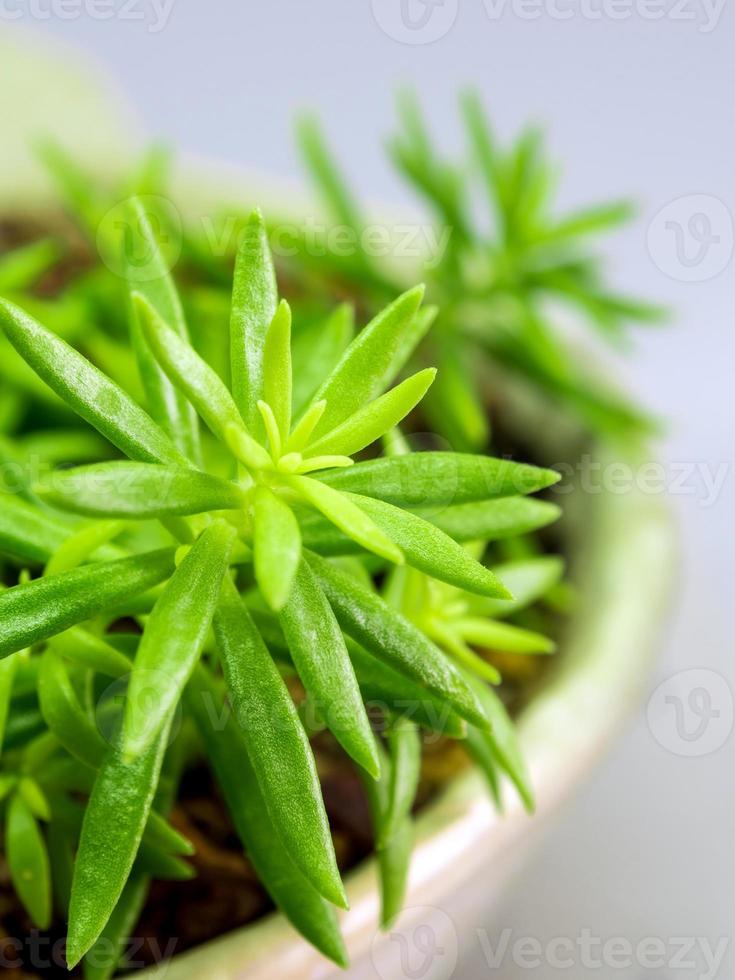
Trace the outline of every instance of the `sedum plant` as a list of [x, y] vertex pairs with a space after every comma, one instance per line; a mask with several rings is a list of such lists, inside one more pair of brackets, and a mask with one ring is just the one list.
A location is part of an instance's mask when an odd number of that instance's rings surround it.
[[[628, 323], [660, 323], [665, 312], [659, 307], [613, 292], [606, 282], [602, 261], [592, 250], [590, 240], [623, 224], [634, 212], [626, 200], [593, 206], [559, 216], [552, 209], [558, 171], [546, 156], [540, 131], [529, 127], [507, 148], [499, 143], [474, 92], [462, 99], [462, 118], [469, 146], [466, 160], [448, 163], [434, 145], [416, 101], [409, 93], [400, 98], [400, 130], [387, 144], [391, 161], [416, 194], [428, 205], [435, 226], [433, 254], [427, 254], [420, 274], [427, 281], [429, 299], [441, 310], [424, 352], [441, 370], [425, 406], [433, 425], [458, 449], [484, 449], [490, 438], [487, 410], [480, 390], [486, 381], [478, 365], [497, 365], [503, 373], [517, 375], [561, 405], [591, 432], [608, 437], [640, 433], [650, 429], [653, 421], [590, 369], [589, 360], [578, 356], [562, 331], [565, 320], [585, 324], [606, 340], [618, 345], [624, 340]], [[304, 119], [299, 135], [304, 157], [333, 221], [352, 232], [357, 242], [367, 221], [344, 181], [315, 121]], [[351, 284], [374, 303], [381, 303], [400, 277], [396, 269], [358, 249], [353, 256], [332, 255], [330, 275]], [[304, 241], [298, 255], [296, 274], [315, 275]]]
[[[0, 300], [0, 327], [34, 381], [19, 369], [20, 386], [75, 413], [94, 430], [61, 428], [35, 441], [3, 436], [4, 457], [24, 461], [39, 453], [50, 466], [38, 480], [23, 480], [0, 500], [0, 548], [7, 587], [0, 595], [0, 791], [5, 807], [5, 851], [17, 895], [38, 927], [47, 929], [55, 913], [68, 920], [67, 961], [72, 968], [84, 958], [88, 978], [110, 977], [154, 878], [186, 880], [192, 846], [168, 821], [182, 772], [193, 755], [204, 754], [220, 786], [233, 823], [265, 889], [300, 932], [329, 958], [347, 965], [334, 908], [347, 906], [309, 736], [326, 727], [359, 772], [371, 804], [381, 871], [384, 924], [399, 912], [409, 859], [422, 729], [463, 741], [484, 767], [496, 795], [499, 773], [510, 775], [529, 807], [533, 799], [506, 709], [492, 687], [501, 677], [481, 653], [490, 647], [527, 654], [550, 652], [548, 642], [533, 632], [499, 621], [554, 586], [555, 573], [489, 568], [486, 543], [539, 529], [557, 518], [555, 505], [528, 496], [555, 483], [557, 473], [503, 459], [461, 453], [409, 452], [397, 428], [435, 381], [433, 367], [404, 374], [412, 353], [427, 333], [437, 311], [421, 307], [423, 288], [408, 290], [375, 315], [324, 373], [320, 352], [292, 342], [290, 305], [279, 297], [263, 219], [253, 212], [241, 238], [234, 269], [226, 379], [192, 345], [182, 303], [145, 207], [132, 197], [119, 241], [127, 325], [142, 405], [62, 336], [80, 339], [72, 297], [60, 301], [50, 327], [37, 317], [55, 304], [18, 295], [50, 261], [47, 245], [8, 256], [0, 269], [15, 300]], [[310, 710], [296, 704], [285, 681], [298, 677]], [[107, 273], [94, 286], [112, 296], [119, 285]], [[382, 705], [380, 726], [366, 705]]]

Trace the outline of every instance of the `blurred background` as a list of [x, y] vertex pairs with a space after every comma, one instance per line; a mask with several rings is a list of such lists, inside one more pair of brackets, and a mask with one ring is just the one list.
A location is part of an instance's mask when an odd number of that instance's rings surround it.
[[[735, 736], [732, 732], [734, 679], [732, 613], [735, 566], [732, 526], [735, 509], [735, 341], [733, 332], [735, 119], [733, 50], [735, 11], [725, 0], [371, 0], [238, 4], [231, 0], [134, 0], [126, 15], [106, 17], [107, 4], [1, 1], [0, 28], [3, 43], [60, 41], [96, 63], [120, 90], [144, 133], [193, 154], [216, 158], [298, 183], [302, 173], [293, 138], [294, 115], [299, 108], [316, 111], [346, 172], [361, 195], [406, 208], [414, 203], [386, 160], [382, 142], [396, 127], [394, 95], [401, 84], [417, 91], [438, 144], [451, 156], [463, 148], [456, 97], [467, 85], [479, 90], [501, 137], [510, 138], [529, 120], [544, 125], [552, 154], [562, 167], [560, 209], [630, 195], [640, 203], [639, 218], [607, 242], [614, 285], [672, 308], [672, 323], [636, 331], [631, 349], [616, 359], [618, 372], [635, 395], [669, 423], [658, 448], [680, 527], [682, 555], [680, 585], [651, 687], [652, 701], [642, 706], [610, 756], [557, 822], [541, 851], [515, 879], [500, 910], [486, 922], [492, 938], [507, 927], [518, 937], [578, 939], [585, 930], [604, 941], [691, 938], [724, 950], [734, 927]], [[558, 969], [547, 963], [530, 972], [543, 979], [560, 975], [644, 978], [735, 977], [734, 942], [716, 973], [695, 950], [663, 969], [650, 966]], [[480, 943], [464, 950], [455, 978], [518, 980], [530, 971], [512, 961], [492, 970]], [[14, 109], [14, 93], [0, 92], [3, 118]], [[79, 138], [107, 139], [103, 123]], [[89, 90], [81, 98], [107, 97]]]

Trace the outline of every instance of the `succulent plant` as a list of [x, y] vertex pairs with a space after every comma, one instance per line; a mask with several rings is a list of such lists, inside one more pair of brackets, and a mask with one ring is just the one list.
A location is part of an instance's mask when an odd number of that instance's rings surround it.
[[[26, 289], [58, 255], [48, 242], [11, 253], [0, 262], [0, 280], [14, 299], [0, 300], [0, 327], [12, 351], [0, 456], [18, 464], [16, 485], [0, 499], [0, 555], [6, 588], [0, 595], [0, 792], [5, 800], [5, 849], [17, 895], [39, 928], [48, 928], [55, 907], [69, 920], [67, 958], [71, 968], [88, 954], [90, 977], [112, 976], [121, 943], [139, 915], [151, 878], [187, 878], [190, 844], [167, 820], [187, 758], [187, 731], [215, 774], [242, 842], [266, 890], [303, 935], [336, 963], [347, 962], [333, 906], [347, 906], [305, 720], [283, 678], [298, 675], [312, 711], [358, 768], [371, 801], [382, 873], [384, 922], [399, 912], [410, 848], [422, 728], [465, 742], [493, 780], [507, 772], [530, 806], [531, 794], [507, 711], [490, 685], [501, 677], [472, 647], [548, 653], [548, 642], [497, 619], [553, 587], [559, 565], [515, 570], [516, 598], [484, 559], [487, 542], [540, 529], [558, 516], [555, 505], [528, 496], [555, 483], [557, 473], [503, 458], [437, 451], [409, 452], [397, 428], [430, 389], [435, 369], [403, 371], [437, 313], [421, 306], [422, 287], [401, 294], [351, 339], [341, 309], [321, 326], [345, 339], [338, 357], [326, 364], [319, 346], [291, 343], [291, 308], [279, 295], [263, 218], [255, 211], [245, 224], [235, 263], [226, 370], [219, 371], [192, 345], [181, 299], [147, 209], [132, 196], [117, 233], [104, 242], [122, 255], [123, 284], [104, 267], [90, 272], [83, 291], [44, 299]], [[19, 391], [44, 403], [57, 422], [45, 431], [15, 433]], [[86, 336], [78, 318], [98, 305], [129, 324], [129, 342], [116, 327]], [[98, 218], [83, 184], [74, 190], [92, 225]], [[114, 381], [93, 362], [106, 356], [129, 386]], [[376, 700], [384, 707], [381, 730], [365, 706]], [[69, 425], [69, 408], [97, 432]], [[29, 475], [33, 459], [44, 461], [42, 474]], [[103, 943], [116, 952], [99, 966]], [[91, 360], [77, 346], [102, 354]]]
[[[594, 434], [606, 436], [642, 434], [656, 423], [617, 390], [577, 352], [566, 336], [569, 322], [581, 322], [618, 347], [630, 323], [656, 324], [666, 317], [663, 308], [616, 293], [607, 285], [602, 260], [593, 252], [589, 240], [628, 221], [635, 211], [627, 200], [595, 205], [557, 218], [552, 208], [558, 173], [545, 154], [542, 132], [530, 127], [507, 149], [497, 141], [476, 94], [469, 92], [462, 99], [462, 117], [469, 144], [467, 160], [447, 163], [432, 141], [416, 99], [409, 92], [400, 97], [400, 131], [387, 143], [391, 161], [416, 194], [428, 205], [435, 226], [432, 249], [413, 247], [413, 263], [427, 283], [428, 299], [440, 307], [436, 323], [427, 342], [425, 354], [441, 371], [423, 407], [435, 428], [457, 449], [484, 450], [490, 437], [483, 386], [489, 384], [482, 366], [495, 365], [504, 375], [517, 375], [567, 410]], [[315, 120], [306, 117], [300, 128], [302, 152], [332, 221], [359, 241], [367, 218], [345, 182]], [[379, 305], [401, 280], [396, 264], [359, 249], [346, 256], [335, 254], [316, 271], [305, 240], [294, 264], [298, 275], [335, 277]]]

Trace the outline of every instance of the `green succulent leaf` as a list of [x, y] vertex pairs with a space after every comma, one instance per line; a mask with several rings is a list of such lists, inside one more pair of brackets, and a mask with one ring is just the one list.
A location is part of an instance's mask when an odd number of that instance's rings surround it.
[[375, 741], [342, 633], [332, 610], [308, 564], [301, 562], [290, 597], [280, 614], [280, 621], [292, 659], [307, 693], [329, 729], [348, 754], [374, 778], [379, 777], [379, 764], [375, 746]]
[[487, 649], [519, 654], [549, 654], [555, 652], [556, 646], [552, 640], [539, 633], [508, 624], [482, 618], [463, 617], [453, 621], [452, 626], [466, 642]]
[[235, 535], [234, 529], [222, 521], [207, 527], [184, 558], [157, 602], [149, 619], [137, 652], [127, 692], [122, 739], [122, 750], [125, 757], [131, 759], [140, 756], [152, 745], [177, 703], [200, 655], [219, 599], [221, 585], [228, 566], [230, 553]]
[[2, 750], [6, 727], [10, 709], [14, 683], [18, 665], [19, 667], [17, 656], [13, 655], [0, 661], [0, 754]]
[[125, 392], [73, 348], [15, 305], [5, 300], [0, 300], [0, 323], [13, 346], [40, 378], [82, 417], [128, 456], [139, 461], [187, 465], [187, 460], [176, 448], [163, 431]]
[[39, 703], [45, 721], [49, 729], [73, 757], [94, 769], [100, 766], [109, 747], [96, 726], [92, 723], [80, 704], [64, 662], [53, 650], [49, 649], [42, 656], [38, 684]]
[[395, 782], [392, 758], [380, 747], [381, 777], [377, 781], [370, 779], [361, 773], [370, 811], [376, 843], [381, 896], [381, 924], [384, 929], [390, 925], [403, 908], [414, 836], [413, 824], [409, 815], [405, 814], [398, 825], [387, 834], [387, 821], [391, 819], [391, 789]]
[[[203, 667], [198, 667], [187, 693], [187, 703], [195, 720], [199, 734], [222, 789], [235, 826], [260, 879], [276, 904], [301, 934], [326, 956], [344, 968], [348, 965], [347, 955], [334, 911], [296, 864], [285, 847], [274, 846], [272, 830], [274, 819], [272, 805], [268, 804], [269, 794], [257, 774], [260, 760], [247, 739], [246, 731], [231, 715], [224, 725], [214, 726], [207, 705], [221, 709], [222, 697]], [[285, 795], [281, 805], [293, 807], [293, 800], [302, 798]], [[277, 760], [277, 750], [269, 757], [273, 766]], [[278, 683], [283, 684], [273, 667]], [[308, 771], [313, 772], [313, 762]]]
[[309, 116], [304, 116], [299, 120], [298, 133], [300, 147], [311, 172], [335, 220], [348, 228], [359, 229], [362, 224], [358, 207], [335, 165], [321, 133], [317, 120]]
[[241, 237], [236, 259], [230, 326], [232, 387], [234, 398], [247, 428], [256, 435], [262, 432], [257, 406], [258, 401], [264, 399], [264, 354], [267, 331], [276, 313], [278, 298], [275, 274], [264, 221], [259, 211], [253, 211]]
[[488, 723], [476, 696], [463, 677], [439, 649], [430, 642], [424, 634], [399, 613], [390, 607], [376, 594], [363, 586], [347, 573], [317, 555], [309, 554], [308, 559], [343, 629], [370, 653], [448, 703], [457, 714], [480, 727], [487, 727]]
[[221, 600], [214, 621], [214, 628], [234, 715], [269, 813], [271, 822], [292, 860], [317, 891], [331, 902], [346, 907], [346, 900], [337, 865], [312, 751], [292, 699], [248, 611], [231, 582], [225, 579]]
[[99, 521], [83, 526], [71, 533], [51, 557], [46, 565], [45, 574], [52, 575], [68, 571], [80, 566], [95, 555], [99, 557], [124, 557], [124, 551], [114, 546], [108, 547], [109, 543], [119, 536], [126, 528], [125, 521]]
[[[170, 273], [168, 260], [162, 251], [151, 219], [161, 220], [148, 212], [139, 198], [133, 197], [127, 203], [126, 225], [122, 238], [122, 252], [125, 271], [130, 290], [142, 294], [165, 322], [169, 323], [184, 343], [188, 338], [188, 332], [180, 299]], [[197, 463], [200, 457], [199, 431], [197, 419], [190, 405], [163, 372], [148, 347], [138, 317], [138, 309], [134, 303], [131, 312], [131, 335], [151, 415], [159, 422], [184, 455]]]
[[293, 403], [295, 412], [299, 413], [313, 396], [325, 376], [333, 370], [354, 336], [354, 308], [346, 303], [339, 306], [324, 319], [320, 319], [306, 329], [302, 329], [292, 337], [292, 353], [293, 363], [299, 367], [293, 378]]
[[133, 874], [128, 880], [110, 917], [97, 940], [92, 946], [85, 957], [84, 966], [84, 980], [111, 980], [122, 964], [124, 954], [146, 901], [150, 887], [150, 879], [144, 874]]
[[498, 812], [503, 812], [503, 803], [500, 784], [500, 768], [493, 747], [486, 734], [470, 726], [468, 730], [466, 741], [464, 745], [468, 755], [485, 777], [488, 789]]
[[123, 461], [114, 461], [54, 472], [47, 485], [37, 487], [38, 494], [48, 502], [65, 510], [94, 517], [111, 517], [143, 519], [197, 514], [206, 512], [242, 509], [248, 501], [245, 493], [238, 485], [193, 469]]
[[145, 298], [135, 293], [133, 299], [148, 342], [158, 362], [176, 387], [184, 393], [211, 431], [224, 442], [229, 427], [243, 430], [243, 423], [233, 397], [217, 373], [197, 354], [195, 350], [174, 332]]
[[[116, 745], [110, 748], [99, 770], [85, 813], [75, 865], [70, 904], [66, 957], [70, 969], [76, 965], [99, 937], [113, 912], [132, 870], [153, 803], [169, 732], [168, 722], [148, 749], [131, 762], [127, 762]], [[115, 820], [110, 819], [110, 813], [115, 813]]]
[[345, 492], [343, 496], [351, 500], [375, 522], [403, 552], [407, 563], [429, 575], [468, 591], [501, 599], [512, 597], [505, 586], [496, 575], [477, 561], [463, 548], [436, 526], [409, 512], [377, 499]]
[[560, 581], [564, 570], [564, 560], [554, 556], [542, 556], [532, 558], [506, 562], [495, 566], [494, 570], [502, 579], [513, 594], [513, 599], [509, 601], [500, 601], [489, 599], [472, 600], [471, 608], [474, 614], [490, 617], [502, 617], [514, 614], [526, 608], [542, 598]]
[[399, 719], [390, 726], [386, 735], [391, 763], [387, 797], [385, 811], [378, 838], [378, 848], [388, 846], [409, 816], [417, 794], [421, 765], [421, 742], [418, 730], [413, 723], [405, 719]]
[[435, 368], [427, 368], [415, 374], [372, 402], [359, 409], [337, 427], [309, 445], [308, 456], [315, 456], [321, 454], [340, 454], [351, 456], [377, 440], [399, 423], [421, 400], [433, 381], [436, 374]]
[[463, 739], [467, 732], [466, 722], [454, 712], [446, 700], [439, 697], [368, 653], [356, 642], [348, 639], [348, 647], [365, 703], [389, 712], [397, 717], [404, 717], [427, 729], [451, 738]]
[[314, 397], [314, 401], [324, 400], [328, 403], [314, 435], [323, 434], [332, 430], [366, 403], [378, 397], [393, 380], [404, 365], [409, 353], [404, 336], [410, 331], [424, 293], [422, 286], [409, 290], [378, 314], [354, 339], [333, 371], [320, 387]]
[[312, 478], [293, 474], [283, 477], [285, 483], [294, 490], [305, 501], [320, 512], [341, 531], [354, 540], [364, 548], [396, 564], [400, 564], [404, 561], [402, 551], [367, 514], [344, 494]]
[[264, 400], [272, 409], [282, 443], [285, 444], [291, 429], [292, 384], [291, 349], [291, 310], [286, 300], [281, 300], [266, 334], [263, 356], [263, 384]]
[[559, 474], [551, 470], [491, 457], [439, 452], [419, 452], [359, 462], [348, 469], [319, 473], [318, 480], [334, 488], [377, 498], [397, 506], [413, 508], [456, 505], [490, 498], [533, 493], [555, 484], [559, 479]]
[[288, 600], [301, 557], [301, 536], [298, 523], [290, 507], [267, 487], [261, 486], [256, 489], [254, 500], [254, 563], [256, 580], [266, 600], [274, 611], [279, 611]]
[[81, 627], [75, 626], [55, 636], [52, 641], [53, 650], [70, 661], [112, 678], [123, 678], [130, 672], [131, 662], [123, 653], [103, 638]]
[[170, 548], [110, 562], [92, 564], [65, 573], [36, 580], [13, 587], [0, 595], [0, 619], [5, 624], [0, 642], [0, 658], [30, 646], [89, 618], [117, 603], [141, 593], [167, 578], [173, 570], [173, 552]]
[[[430, 508], [418, 513], [458, 542], [483, 541], [493, 541], [526, 534], [551, 524], [559, 518], [561, 511], [557, 504], [529, 497], [510, 496], [449, 506], [445, 508]], [[513, 580], [506, 580], [502, 573], [506, 570], [504, 565], [502, 569], [495, 569], [511, 593], [516, 594]]]
[[59, 260], [61, 252], [58, 242], [51, 238], [39, 240], [5, 253], [0, 258], [0, 292], [23, 291], [28, 289]]
[[468, 673], [466, 678], [482, 705], [486, 716], [490, 723], [490, 729], [479, 733], [501, 768], [509, 777], [516, 787], [527, 810], [532, 813], [535, 807], [534, 795], [525, 761], [519, 743], [515, 726], [498, 694], [489, 686]]
[[381, 925], [384, 930], [388, 930], [403, 910], [408, 884], [408, 878], [415, 835], [413, 821], [407, 816], [398, 827], [386, 845], [378, 851], [377, 857], [380, 876], [381, 900]]
[[49, 858], [45, 841], [34, 816], [22, 795], [15, 793], [10, 799], [7, 810], [5, 833], [5, 845], [8, 867], [15, 891], [37, 927], [43, 930], [51, 925], [51, 884]]

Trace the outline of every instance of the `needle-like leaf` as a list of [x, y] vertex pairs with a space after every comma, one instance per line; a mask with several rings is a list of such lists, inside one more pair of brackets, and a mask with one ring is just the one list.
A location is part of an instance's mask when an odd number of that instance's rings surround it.
[[122, 738], [122, 751], [125, 758], [133, 759], [146, 752], [154, 741], [178, 701], [200, 655], [215, 611], [235, 535], [234, 528], [223, 522], [217, 522], [204, 531], [181, 563], [156, 604], [147, 624], [136, 657], [127, 693]]
[[390, 925], [403, 907], [414, 835], [411, 817], [405, 814], [396, 829], [391, 830], [390, 836], [386, 836], [386, 827], [389, 816], [391, 788], [395, 783], [392, 760], [381, 745], [380, 749], [381, 777], [377, 782], [360, 773], [367, 798], [378, 852], [377, 857], [380, 881], [381, 899], [381, 924], [385, 929]]
[[299, 413], [312, 397], [326, 375], [332, 371], [354, 336], [354, 308], [349, 304], [343, 304], [338, 307], [324, 320], [318, 320], [307, 328], [299, 330], [292, 338], [292, 351], [293, 363], [299, 367], [293, 379], [293, 396], [294, 410]]
[[[169, 261], [162, 251], [152, 220], [160, 224], [160, 218], [148, 212], [139, 198], [132, 197], [127, 203], [126, 222], [122, 237], [122, 256], [130, 290], [142, 294], [163, 319], [174, 329], [183, 342], [188, 341], [188, 332], [180, 299], [169, 270]], [[131, 310], [131, 335], [149, 407], [152, 415], [162, 426], [185, 456], [195, 462], [199, 462], [200, 452], [198, 423], [192, 408], [163, 372], [147, 345], [138, 317], [138, 309], [134, 304]]]
[[44, 930], [49, 927], [51, 919], [51, 886], [49, 860], [46, 845], [35, 818], [24, 799], [18, 792], [10, 798], [6, 817], [5, 844], [8, 866], [15, 891], [38, 928]]
[[390, 775], [385, 811], [378, 838], [379, 849], [387, 846], [401, 829], [413, 806], [418, 788], [421, 765], [421, 742], [418, 730], [414, 724], [406, 719], [398, 719], [389, 728], [386, 736], [391, 760]]
[[141, 914], [150, 888], [150, 878], [146, 875], [133, 873], [129, 879], [108, 921], [97, 940], [86, 955], [84, 965], [84, 980], [110, 980], [117, 972]]
[[301, 557], [301, 537], [298, 523], [290, 507], [267, 487], [261, 486], [256, 489], [254, 500], [254, 563], [256, 579], [266, 600], [274, 611], [279, 611], [288, 599]]
[[489, 730], [480, 732], [480, 736], [484, 739], [500, 765], [515, 785], [527, 810], [532, 813], [535, 805], [533, 792], [527, 767], [520, 748], [515, 727], [505, 707], [496, 692], [482, 681], [467, 673], [466, 678], [483, 707], [485, 714], [491, 725]]
[[266, 335], [263, 356], [263, 384], [264, 400], [272, 409], [281, 438], [284, 445], [289, 435], [291, 424], [292, 382], [291, 351], [291, 310], [286, 300], [281, 300]]
[[298, 493], [304, 500], [323, 514], [337, 527], [367, 550], [375, 553], [394, 563], [399, 564], [403, 562], [402, 552], [370, 517], [344, 494], [311, 478], [293, 474], [283, 477], [285, 483]]
[[73, 348], [12, 303], [0, 299], [0, 324], [17, 351], [46, 384], [112, 443], [133, 459], [148, 462], [160, 462], [187, 465], [187, 460], [176, 448], [163, 431], [126, 393]]
[[495, 572], [500, 575], [513, 595], [512, 601], [501, 601], [489, 599], [473, 599], [471, 605], [474, 614], [489, 617], [502, 617], [514, 614], [534, 603], [541, 598], [560, 581], [564, 570], [564, 561], [556, 556], [543, 556], [507, 562], [494, 566]]
[[403, 366], [407, 356], [403, 335], [409, 331], [422, 299], [424, 290], [420, 285], [405, 293], [377, 315], [354, 339], [331, 374], [322, 384], [314, 397], [314, 401], [325, 400], [327, 404], [323, 415], [314, 433], [320, 435], [332, 430], [367, 402], [379, 396], [392, 381]]
[[447, 701], [433, 694], [418, 684], [368, 653], [356, 641], [348, 640], [348, 651], [353, 662], [365, 703], [373, 705], [398, 717], [404, 716], [425, 728], [451, 738], [463, 739], [467, 731], [466, 722], [453, 711]]
[[360, 462], [348, 469], [321, 473], [318, 480], [337, 489], [365, 494], [399, 506], [411, 508], [459, 504], [495, 497], [534, 493], [552, 485], [560, 479], [555, 471], [491, 457], [439, 452], [419, 452]]
[[4, 555], [27, 562], [45, 564], [51, 556], [74, 531], [62, 518], [55, 517], [16, 495], [2, 494], [0, 498], [0, 550]]
[[313, 755], [305, 732], [288, 691], [245, 606], [231, 582], [225, 578], [220, 604], [214, 620], [214, 627], [233, 711], [275, 830], [293, 861], [318, 892], [330, 901], [345, 908], [346, 900], [337, 865]]
[[436, 374], [435, 368], [427, 368], [415, 374], [372, 402], [359, 409], [338, 426], [308, 446], [308, 456], [336, 454], [351, 456], [373, 443], [405, 418], [421, 400], [433, 381]]
[[232, 387], [234, 398], [248, 429], [256, 435], [262, 432], [257, 402], [264, 398], [264, 369], [263, 362], [266, 334], [277, 309], [277, 289], [274, 269], [263, 218], [259, 211], [253, 211], [241, 237], [236, 259], [230, 326]]
[[246, 503], [245, 493], [238, 485], [196, 470], [151, 464], [122, 461], [116, 461], [54, 472], [47, 485], [36, 487], [41, 498], [65, 510], [97, 517], [154, 518], [243, 508]]
[[414, 514], [377, 499], [356, 494], [346, 493], [342, 495], [351, 500], [377, 524], [403, 552], [407, 563], [429, 575], [468, 591], [500, 599], [512, 596], [497, 576], [478, 562], [463, 548], [437, 527]]
[[480, 727], [487, 727], [488, 723], [476, 696], [464, 678], [444, 655], [422, 633], [400, 614], [391, 608], [376, 594], [357, 582], [353, 577], [316, 555], [309, 554], [309, 561], [343, 629], [370, 653], [449, 703], [459, 715]]
[[75, 865], [70, 905], [66, 955], [69, 968], [73, 968], [99, 937], [117, 904], [134, 863], [152, 806], [168, 737], [170, 718], [149, 748], [133, 762], [126, 762], [115, 745], [109, 749], [97, 776], [85, 814]]
[[[272, 808], [268, 803], [268, 791], [256, 774], [259, 761], [250, 762], [253, 757], [246, 735], [246, 730], [230, 716], [224, 726], [214, 726], [208, 708], [220, 709], [222, 699], [203, 667], [198, 667], [187, 693], [187, 703], [193, 715], [207, 754], [221, 786], [236, 829], [262, 882], [274, 901], [299, 931], [325, 955], [342, 967], [347, 967], [347, 955], [334, 912], [293, 860], [285, 848], [274, 845], [272, 830], [274, 820]], [[285, 796], [284, 805], [293, 807], [294, 801], [301, 798]]]
[[518, 654], [549, 654], [555, 652], [556, 646], [551, 639], [537, 632], [483, 618], [462, 617], [453, 621], [452, 626], [467, 642], [486, 649]]
[[379, 777], [379, 764], [373, 735], [342, 633], [330, 606], [308, 564], [301, 562], [289, 600], [281, 611], [280, 622], [299, 676], [320, 717], [348, 754], [374, 778]]
[[3, 623], [3, 632], [0, 638], [0, 657], [28, 647], [91, 617], [117, 603], [141, 593], [162, 581], [170, 575], [174, 566], [172, 549], [164, 549], [159, 551], [106, 563], [97, 563], [13, 587], [0, 595], [0, 619]]
[[231, 394], [216, 372], [198, 355], [194, 349], [177, 335], [145, 298], [139, 294], [134, 294], [133, 299], [147, 340], [158, 362], [171, 380], [186, 396], [212, 432], [223, 441], [228, 427], [244, 428], [240, 414]]
[[[471, 502], [443, 508], [429, 508], [419, 513], [457, 541], [466, 542], [479, 540], [492, 541], [526, 534], [551, 524], [559, 518], [561, 511], [556, 504], [530, 497], [509, 496], [488, 500]], [[516, 594], [512, 582], [502, 578], [511, 593]]]

